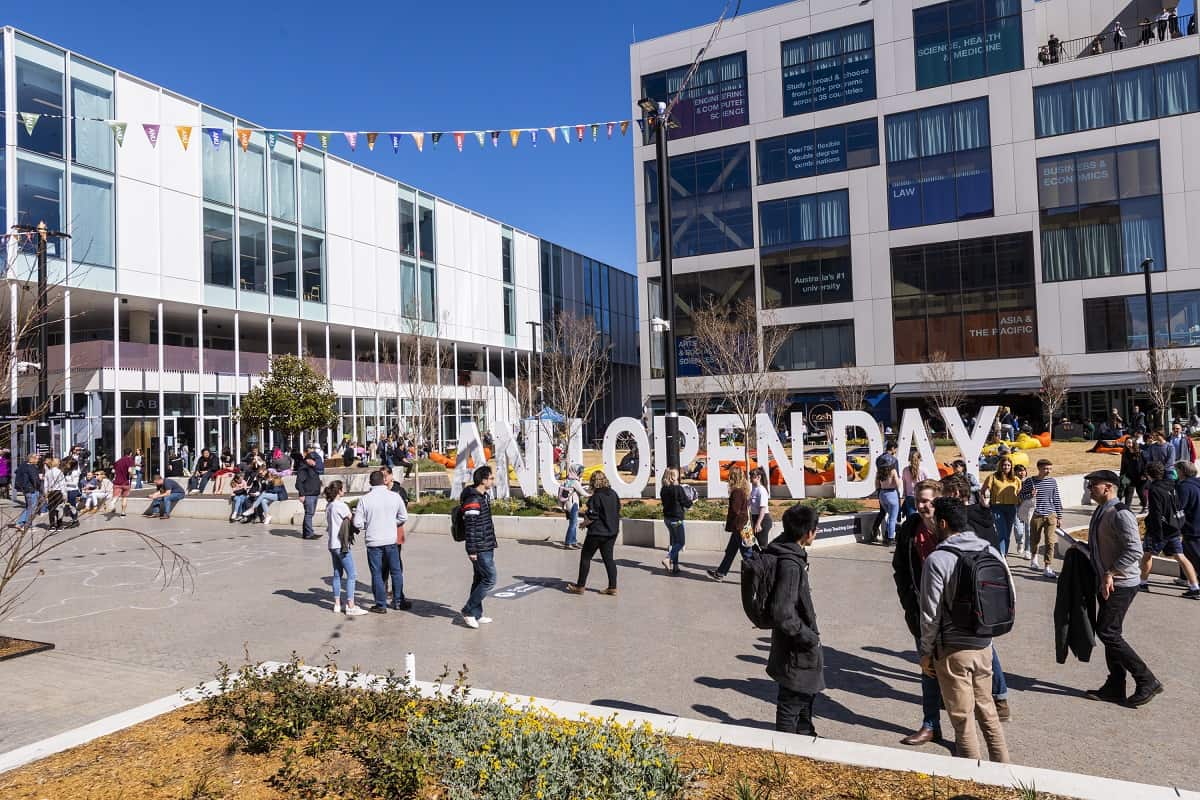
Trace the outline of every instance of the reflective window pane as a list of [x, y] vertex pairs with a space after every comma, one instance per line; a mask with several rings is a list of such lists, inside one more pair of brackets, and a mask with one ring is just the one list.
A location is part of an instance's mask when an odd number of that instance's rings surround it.
[[[34, 120], [30, 117], [17, 119], [17, 147], [58, 159], [64, 158], [64, 58], [61, 51], [18, 36], [16, 40], [16, 112], [32, 115], [45, 115]], [[28, 120], [33, 122], [33, 131], [28, 131]]]
[[242, 216], [239, 221], [239, 281], [241, 291], [263, 293], [267, 292], [267, 276], [268, 272], [267, 253], [267, 234], [265, 224]]
[[269, 154], [271, 179], [271, 201], [272, 217], [293, 223], [296, 219], [295, 177], [295, 157], [287, 150], [295, 148], [289, 137], [280, 136], [273, 151]]
[[115, 140], [112, 131], [105, 121], [114, 118], [113, 97], [113, 75], [111, 71], [72, 56], [71, 73], [71, 99], [73, 116], [80, 119], [72, 119], [72, 153], [74, 162], [108, 172], [113, 172]]
[[307, 156], [302, 160], [300, 173], [301, 181], [301, 224], [306, 227], [316, 229], [324, 229], [325, 225], [324, 191], [323, 168], [320, 162], [309, 163]]
[[115, 222], [113, 183], [111, 178], [100, 174], [90, 174], [78, 169], [73, 172], [71, 180], [71, 206], [74, 210], [70, 233], [72, 234], [71, 249], [73, 263], [112, 268], [115, 263], [115, 250], [114, 246]]
[[784, 115], [789, 116], [874, 99], [876, 92], [873, 24], [869, 22], [822, 32], [782, 43], [782, 82]]
[[259, 132], [253, 132], [250, 137], [247, 149], [244, 153], [240, 147], [233, 148], [238, 166], [238, 181], [239, 207], [245, 210], [260, 214], [266, 214], [265, 167], [265, 136]]
[[233, 201], [233, 142], [232, 119], [204, 110], [202, 116], [202, 126], [206, 128], [216, 128], [221, 130], [219, 146], [214, 145], [214, 141], [206, 131], [200, 143], [202, 157], [203, 187], [204, 198], [208, 201], [231, 205]]
[[419, 254], [420, 260], [433, 262], [435, 258], [434, 215], [433, 200], [422, 196], [418, 204]]
[[[17, 173], [18, 190], [17, 203], [17, 225], [35, 226], [44, 221], [51, 230], [63, 230], [62, 206], [64, 186], [64, 169], [60, 166], [54, 166], [19, 158]], [[52, 237], [47, 239], [47, 255], [51, 258], [64, 258], [64, 247], [62, 238]], [[28, 243], [28, 252], [33, 252], [34, 244]]]
[[205, 283], [212, 285], [233, 288], [234, 284], [234, 251], [233, 242], [234, 236], [232, 215], [206, 207], [203, 212], [204, 238], [204, 265]]
[[275, 226], [272, 230], [271, 253], [272, 294], [278, 297], [296, 298], [297, 291], [296, 235], [294, 230]]
[[324, 240], [318, 237], [306, 235], [302, 237], [303, 279], [303, 299], [308, 302], [322, 303], [326, 302], [323, 290], [324, 264]]
[[412, 257], [416, 255], [416, 229], [415, 206], [413, 200], [402, 196], [399, 200], [400, 253]]

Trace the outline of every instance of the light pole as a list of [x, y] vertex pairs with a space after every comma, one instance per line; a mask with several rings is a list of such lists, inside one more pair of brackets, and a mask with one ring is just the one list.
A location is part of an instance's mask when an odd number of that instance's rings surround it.
[[[1149, 386], [1156, 391], [1159, 385], [1158, 380], [1158, 372], [1155, 329], [1151, 284], [1151, 272], [1154, 260], [1152, 257], [1147, 257], [1140, 263], [1144, 278], [1144, 287], [1148, 332], [1148, 344]], [[1159, 424], [1165, 424], [1166, 418], [1166, 409], [1159, 408], [1157, 412]], [[1171, 398], [1163, 398], [1164, 404], [1169, 405]]]
[[668, 130], [678, 126], [670, 118], [666, 102], [644, 98], [639, 101], [647, 125], [654, 129], [656, 148], [656, 165], [658, 181], [660, 269], [664, 341], [664, 386], [666, 447], [667, 467], [678, 469], [680, 448], [677, 406], [676, 368], [676, 347], [673, 322], [674, 314], [674, 297], [671, 258], [672, 237], [671, 233]]

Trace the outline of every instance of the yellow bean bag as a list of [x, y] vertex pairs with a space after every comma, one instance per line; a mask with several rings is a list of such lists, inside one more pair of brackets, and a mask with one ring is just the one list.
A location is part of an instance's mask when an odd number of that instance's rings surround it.
[[1022, 450], [1027, 450], [1041, 448], [1042, 444], [1040, 440], [1034, 437], [1023, 434], [1017, 437], [1016, 447]]
[[818, 472], [823, 471], [827, 468], [830, 458], [829, 456], [823, 455], [817, 455], [810, 458], [813, 468]]
[[1009, 454], [1009, 457], [1014, 467], [1019, 466], [1024, 466], [1028, 468], [1030, 465], [1030, 458], [1028, 453], [1019, 450]]

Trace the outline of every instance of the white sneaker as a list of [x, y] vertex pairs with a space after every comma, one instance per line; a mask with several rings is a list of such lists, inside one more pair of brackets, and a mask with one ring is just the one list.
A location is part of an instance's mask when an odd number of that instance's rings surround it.
[[333, 613], [338, 614], [342, 612], [342, 607], [340, 602], [336, 601], [333, 605]]
[[271, 522], [271, 516], [269, 515], [265, 515], [263, 520], [263, 524], [270, 524]]
[[483, 624], [487, 624], [493, 622], [492, 618], [483, 616], [476, 619], [477, 623], [482, 625]]
[[663, 558], [661, 562], [660, 562], [664, 569], [670, 572], [672, 569], [672, 565], [669, 558]]
[[1043, 573], [1044, 578], [1053, 579], [1057, 577], [1056, 572], [1050, 567], [1046, 567]]
[[465, 616], [463, 618], [464, 623], [468, 628], [475, 629], [479, 629], [479, 621], [475, 617]]
[[229, 520], [230, 522], [234, 522], [238, 519], [238, 514], [235, 513], [230, 515]]
[[248, 517], [253, 515], [255, 512], [252, 510], [247, 510], [243, 512], [242, 511], [242, 516]]
[[356, 605], [354, 606], [348, 606], [345, 610], [345, 616], [359, 616], [366, 615], [368, 612], [364, 609]]
[[1033, 556], [1030, 561], [1029, 568], [1033, 571], [1040, 571], [1043, 569], [1041, 564], [1040, 557], [1036, 556]]

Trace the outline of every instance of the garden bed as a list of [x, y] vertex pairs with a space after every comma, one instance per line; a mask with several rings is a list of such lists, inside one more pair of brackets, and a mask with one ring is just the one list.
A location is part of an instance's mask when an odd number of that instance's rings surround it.
[[338, 797], [347, 798], [545, 800], [703, 800], [783, 798], [901, 800], [949, 798], [988, 800], [1047, 800], [1050, 796], [915, 773], [858, 768], [770, 752], [668, 737], [648, 728], [600, 718], [563, 719], [541, 711], [493, 702], [469, 702], [461, 681], [434, 699], [394, 678], [374, 681], [373, 691], [349, 687], [329, 670], [315, 683], [295, 661], [271, 673], [246, 666], [236, 677], [222, 674], [223, 692], [212, 692], [201, 702], [0, 775], [0, 795], [7, 799], [86, 798], [93, 800], [144, 800], [170, 798], [249, 800]]
[[4, 636], [0, 636], [0, 661], [2, 661], [52, 649], [54, 648], [54, 644]]

